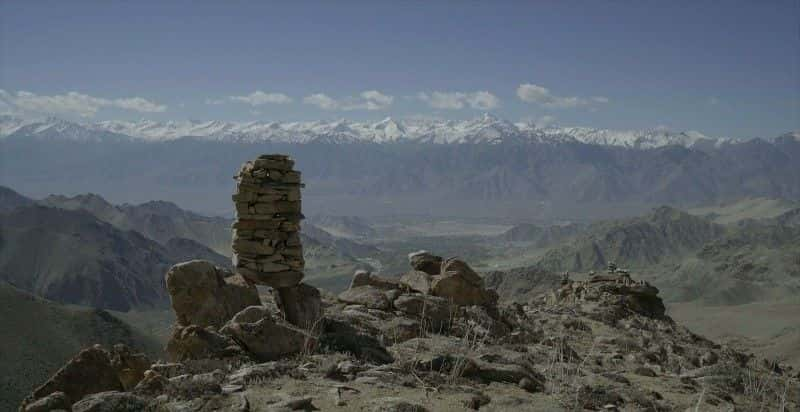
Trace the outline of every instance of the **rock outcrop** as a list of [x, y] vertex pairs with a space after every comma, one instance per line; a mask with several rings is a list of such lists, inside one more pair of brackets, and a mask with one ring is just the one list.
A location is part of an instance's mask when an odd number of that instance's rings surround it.
[[261, 304], [255, 287], [244, 280], [240, 275], [236, 275], [221, 268], [208, 261], [193, 260], [175, 265], [166, 274], [166, 285], [178, 325], [183, 326], [195, 325], [203, 327], [210, 326], [219, 328], [234, 315], [246, 307]]
[[264, 307], [256, 306], [246, 309], [236, 316], [220, 330], [221, 334], [229, 336], [251, 356], [260, 361], [272, 361], [305, 351], [310, 351], [316, 343], [313, 337], [281, 319], [275, 319]]
[[[44, 384], [35, 390], [23, 403], [22, 410], [27, 410], [26, 407], [45, 397], [51, 397], [42, 402], [47, 404], [56, 403], [64, 403], [71, 405], [90, 394], [107, 391], [120, 391], [124, 389], [119, 377], [117, 368], [112, 365], [112, 355], [101, 347], [96, 346], [82, 350]], [[55, 393], [63, 394], [50, 396]]]
[[273, 289], [273, 297], [279, 309], [283, 314], [288, 322], [300, 328], [308, 330], [312, 330], [319, 321], [322, 316], [322, 305], [320, 292], [317, 288], [303, 283], [295, 286], [277, 289]]
[[665, 307], [662, 300], [658, 295], [659, 290], [645, 281], [634, 281], [627, 271], [618, 269], [615, 264], [611, 263], [607, 274], [599, 274], [591, 273], [585, 281], [571, 281], [566, 273], [561, 287], [549, 294], [546, 299], [549, 304], [580, 304], [592, 306], [597, 304], [602, 310], [593, 310], [595, 316], [604, 316], [610, 321], [627, 316], [630, 312], [653, 318], [665, 319]]
[[421, 251], [415, 252], [408, 255], [409, 263], [413, 270], [420, 271], [432, 275], [436, 275], [440, 273], [442, 262], [442, 258], [431, 254], [426, 251], [422, 250]]
[[195, 325], [184, 326], [176, 325], [165, 349], [168, 359], [173, 362], [181, 362], [189, 360], [204, 359], [219, 359], [245, 356], [241, 349], [235, 341], [229, 337], [218, 332], [212, 327], [205, 328]]

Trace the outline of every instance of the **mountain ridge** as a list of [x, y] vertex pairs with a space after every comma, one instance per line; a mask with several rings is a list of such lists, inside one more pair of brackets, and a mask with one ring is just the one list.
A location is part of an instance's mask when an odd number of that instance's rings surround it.
[[[745, 141], [722, 137], [710, 137], [695, 131], [674, 132], [661, 128], [637, 130], [618, 130], [578, 127], [537, 126], [533, 123], [513, 123], [487, 113], [476, 118], [465, 120], [396, 120], [390, 117], [377, 122], [355, 122], [342, 119], [331, 121], [282, 122], [272, 121], [230, 122], [216, 120], [208, 121], [102, 121], [91, 123], [77, 123], [59, 119], [27, 120], [9, 116], [0, 116], [0, 138], [19, 134], [52, 138], [56, 134], [68, 139], [83, 141], [97, 141], [101, 139], [124, 140], [129, 139], [153, 142], [176, 140], [185, 137], [226, 142], [321, 143], [379, 143], [473, 144], [509, 142], [562, 143], [573, 142], [640, 149], [654, 148], [674, 145], [706, 149]], [[800, 132], [792, 131], [772, 139], [799, 139]]]

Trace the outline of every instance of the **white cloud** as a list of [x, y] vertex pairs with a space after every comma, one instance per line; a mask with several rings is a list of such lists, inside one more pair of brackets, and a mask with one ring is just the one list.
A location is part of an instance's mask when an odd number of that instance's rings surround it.
[[551, 93], [549, 89], [535, 84], [521, 84], [517, 90], [517, 95], [522, 101], [539, 104], [544, 107], [553, 108], [573, 108], [583, 106], [589, 106], [608, 103], [609, 99], [601, 96], [585, 97], [579, 97], [575, 96], [571, 97], [561, 96], [557, 96]]
[[286, 104], [290, 103], [294, 100], [287, 95], [282, 93], [266, 92], [258, 90], [246, 95], [234, 96], [228, 96], [223, 98], [215, 99], [209, 98], [205, 100], [205, 104], [212, 105], [219, 105], [231, 102], [238, 102], [247, 104], [253, 106], [258, 106], [268, 104]]
[[421, 92], [416, 95], [418, 99], [425, 102], [431, 107], [436, 109], [457, 110], [467, 107], [480, 110], [490, 110], [499, 106], [500, 101], [496, 96], [487, 91], [465, 92], [445, 92], [435, 91], [430, 93]]
[[76, 92], [70, 92], [59, 95], [39, 95], [25, 91], [19, 91], [15, 94], [0, 90], [0, 96], [3, 106], [10, 107], [19, 112], [32, 112], [50, 114], [60, 114], [77, 115], [83, 117], [92, 117], [102, 108], [115, 108], [145, 113], [166, 111], [167, 106], [156, 103], [140, 97], [134, 97], [113, 99], [99, 98]]
[[130, 110], [140, 112], [162, 112], [166, 110], [166, 106], [157, 104], [140, 97], [135, 97], [131, 98], [114, 99], [114, 106], [126, 110]]
[[365, 100], [361, 105], [368, 110], [378, 110], [385, 109], [393, 103], [394, 98], [395, 97], [383, 94], [376, 90], [369, 90], [361, 93], [361, 98]]
[[315, 105], [324, 110], [331, 111], [374, 110], [382, 110], [387, 108], [394, 102], [394, 96], [386, 95], [376, 90], [369, 90], [361, 93], [358, 98], [354, 97], [349, 97], [337, 100], [323, 93], [318, 93], [307, 96], [303, 99], [303, 103]]
[[315, 105], [324, 110], [339, 110], [340, 106], [339, 102], [332, 98], [322, 93], [317, 93], [306, 97], [303, 99], [303, 103]]
[[707, 103], [710, 105], [716, 105], [720, 103], [720, 99], [717, 97], [713, 96], [708, 98]]
[[267, 104], [287, 104], [292, 102], [292, 99], [288, 96], [282, 93], [269, 93], [261, 91], [256, 91], [244, 96], [229, 96], [228, 99], [235, 101], [246, 103], [252, 106], [255, 106]]

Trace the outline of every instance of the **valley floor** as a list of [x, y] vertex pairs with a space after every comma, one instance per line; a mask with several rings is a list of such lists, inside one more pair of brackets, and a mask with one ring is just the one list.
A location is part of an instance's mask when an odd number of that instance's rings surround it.
[[694, 303], [676, 303], [668, 304], [668, 312], [674, 320], [699, 334], [714, 340], [727, 343], [741, 350], [749, 351], [759, 356], [775, 359], [800, 368], [800, 301], [782, 301], [780, 302], [763, 302], [740, 305], [724, 306], [711, 306]]

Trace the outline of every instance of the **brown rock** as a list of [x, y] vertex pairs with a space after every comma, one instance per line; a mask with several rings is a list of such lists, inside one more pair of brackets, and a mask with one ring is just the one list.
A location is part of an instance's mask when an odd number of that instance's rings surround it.
[[154, 397], [166, 393], [170, 387], [170, 382], [167, 378], [152, 370], [147, 370], [144, 374], [142, 379], [133, 390], [133, 393], [138, 395]]
[[60, 369], [44, 384], [38, 388], [23, 402], [23, 407], [56, 392], [62, 392], [70, 406], [87, 395], [106, 391], [123, 390], [123, 388], [116, 371], [112, 366], [109, 354], [99, 346], [95, 346], [82, 350], [64, 366]]
[[443, 259], [441, 257], [433, 255], [425, 251], [419, 251], [408, 255], [410, 266], [415, 270], [424, 272], [430, 275], [436, 275], [440, 274]]
[[115, 345], [111, 353], [111, 364], [116, 370], [123, 387], [126, 391], [135, 387], [144, 376], [145, 371], [149, 369], [152, 363], [148, 357], [142, 353], [134, 353], [125, 345], [119, 344]]
[[386, 278], [371, 274], [369, 271], [361, 270], [357, 270], [354, 275], [350, 285], [350, 289], [362, 286], [371, 286], [375, 288], [385, 290], [406, 289], [405, 285], [396, 279]]
[[393, 303], [396, 309], [406, 314], [413, 319], [422, 319], [425, 323], [425, 330], [441, 331], [449, 328], [451, 317], [451, 309], [449, 303], [445, 299], [435, 296], [416, 294], [406, 294], [398, 297]]
[[312, 337], [284, 321], [271, 318], [265, 310], [265, 317], [255, 322], [231, 322], [222, 328], [220, 332], [233, 338], [241, 347], [258, 360], [263, 361], [277, 360], [312, 348], [316, 343]]
[[370, 271], [362, 270], [357, 270], [354, 274], [349, 288], [352, 289], [361, 286], [369, 286], [369, 279], [371, 275]]
[[431, 284], [433, 279], [431, 275], [423, 271], [413, 270], [406, 273], [400, 278], [400, 282], [406, 285], [411, 289], [424, 294], [430, 294], [431, 288]]
[[296, 286], [285, 288], [273, 289], [273, 295], [278, 306], [284, 315], [287, 321], [296, 326], [306, 330], [312, 330], [318, 322], [322, 315], [321, 295], [318, 288], [302, 283]]
[[233, 340], [228, 337], [217, 332], [211, 327], [203, 328], [196, 325], [192, 325], [184, 327], [177, 325], [173, 329], [173, 334], [167, 344], [166, 351], [169, 359], [174, 362], [180, 362], [186, 360], [234, 357], [242, 354], [240, 349]]
[[147, 400], [134, 394], [115, 391], [110, 391], [89, 395], [72, 406], [72, 412], [139, 412], [145, 410], [148, 406]]
[[166, 273], [166, 284], [174, 311], [179, 325], [186, 326], [191, 325], [220, 327], [234, 315], [246, 307], [259, 304], [257, 289], [242, 278], [214, 265], [209, 261], [195, 260], [175, 265]]
[[48, 412], [60, 410], [70, 410], [70, 405], [65, 394], [62, 392], [54, 392], [24, 407], [24, 412]]
[[442, 264], [441, 274], [433, 277], [431, 288], [431, 294], [442, 297], [455, 304], [463, 306], [468, 305], [484, 305], [496, 302], [496, 293], [487, 292], [484, 286], [483, 279], [463, 261], [455, 259], [449, 259]]
[[345, 303], [364, 305], [365, 307], [373, 309], [386, 310], [390, 308], [391, 304], [383, 291], [372, 286], [359, 286], [354, 288], [346, 290], [338, 295], [339, 300]]

